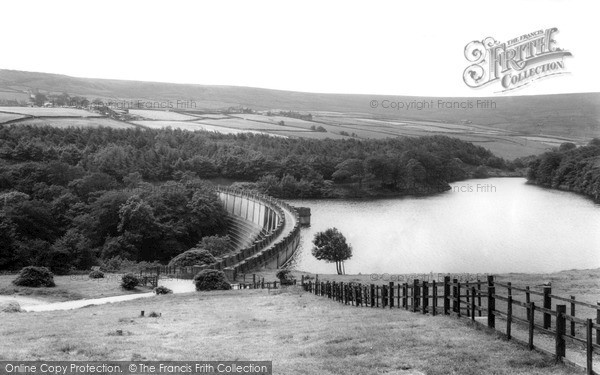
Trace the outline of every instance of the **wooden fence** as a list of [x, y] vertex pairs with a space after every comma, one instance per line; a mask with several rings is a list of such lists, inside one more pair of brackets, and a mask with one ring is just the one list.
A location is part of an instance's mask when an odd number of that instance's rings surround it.
[[[404, 309], [415, 313], [453, 315], [484, 324], [511, 339], [526, 345], [531, 350], [535, 349], [553, 356], [556, 360], [584, 368], [588, 374], [598, 374], [593, 369], [593, 355], [600, 352], [600, 302], [595, 305], [576, 300], [574, 296], [567, 298], [551, 294], [551, 286], [544, 287], [542, 292], [533, 290], [529, 287], [519, 287], [495, 281], [493, 276], [489, 276], [485, 281], [480, 280], [464, 282], [446, 276], [443, 280], [424, 281], [414, 280], [409, 283], [403, 283], [382, 285], [336, 282], [302, 279], [301, 284], [304, 290], [336, 301], [348, 305], [376, 308]], [[565, 358], [567, 348], [573, 351], [578, 343], [585, 347], [586, 366], [579, 364]], [[554, 352], [534, 343], [534, 337], [536, 333], [554, 341]], [[576, 312], [582, 308], [595, 313], [595, 320], [588, 318], [576, 317]], [[513, 334], [513, 327], [527, 333], [527, 340], [516, 338]], [[504, 320], [504, 328], [500, 324], [500, 319]], [[567, 340], [572, 345], [566, 346]]]

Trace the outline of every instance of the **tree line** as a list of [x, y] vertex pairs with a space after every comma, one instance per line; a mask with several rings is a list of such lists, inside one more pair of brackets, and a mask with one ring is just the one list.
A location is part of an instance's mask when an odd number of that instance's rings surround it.
[[508, 164], [481, 147], [443, 136], [378, 140], [330, 140], [286, 139], [250, 134], [229, 135], [168, 129], [66, 128], [0, 125], [0, 269], [15, 269], [27, 265], [47, 266], [59, 273], [71, 268], [85, 269], [97, 262], [119, 257], [136, 261], [167, 261], [198, 244], [204, 237], [224, 234], [226, 230], [226, 215], [210, 185], [202, 180], [220, 177], [240, 181], [262, 192], [281, 197], [332, 197], [342, 191], [377, 194], [383, 192], [398, 194], [409, 193], [420, 189], [424, 192], [440, 191], [451, 181], [467, 178], [473, 169], [484, 166], [505, 168]]
[[588, 143], [588, 145], [579, 147], [572, 143], [564, 143], [554, 150], [545, 153], [535, 158], [529, 162], [529, 168], [527, 177], [528, 182], [546, 187], [580, 193], [592, 198], [595, 202], [600, 202], [600, 138], [595, 138]]

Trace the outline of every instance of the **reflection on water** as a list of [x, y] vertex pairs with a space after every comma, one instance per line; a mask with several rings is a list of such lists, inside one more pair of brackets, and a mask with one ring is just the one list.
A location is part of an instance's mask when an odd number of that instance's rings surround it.
[[319, 273], [335, 273], [335, 266], [315, 259], [310, 252], [314, 233], [336, 226], [353, 246], [353, 258], [346, 262], [346, 273], [461, 273], [550, 272], [567, 269], [600, 268], [600, 206], [579, 195], [527, 185], [523, 178], [495, 178], [482, 180], [470, 180], [452, 184], [452, 190], [432, 197], [412, 197], [365, 201], [318, 200], [290, 200], [291, 205], [311, 207], [311, 227], [302, 230], [302, 239], [295, 263], [295, 269]]

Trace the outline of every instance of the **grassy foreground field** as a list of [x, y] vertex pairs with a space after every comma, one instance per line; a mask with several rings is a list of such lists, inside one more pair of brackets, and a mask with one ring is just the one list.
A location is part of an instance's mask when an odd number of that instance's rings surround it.
[[[67, 311], [1, 314], [3, 323], [0, 327], [0, 360], [42, 359], [54, 360], [273, 360], [274, 374], [564, 374], [577, 373], [573, 369], [560, 365], [537, 353], [528, 351], [483, 329], [473, 329], [468, 322], [454, 318], [423, 316], [400, 310], [377, 310], [345, 306], [301, 291], [297, 286], [282, 291], [250, 290], [220, 292], [203, 292], [153, 297], [145, 299]], [[161, 313], [158, 318], [140, 317], [140, 310]]]

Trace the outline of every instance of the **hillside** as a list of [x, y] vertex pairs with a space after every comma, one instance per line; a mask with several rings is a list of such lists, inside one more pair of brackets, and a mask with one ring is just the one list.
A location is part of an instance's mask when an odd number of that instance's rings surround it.
[[[355, 133], [358, 138], [374, 138], [439, 134], [449, 135], [484, 146], [500, 156], [510, 158], [543, 153], [549, 148], [568, 141], [581, 145], [600, 134], [600, 93], [591, 93], [483, 98], [453, 98], [307, 93], [245, 87], [217, 86], [80, 78], [62, 75], [8, 70], [0, 70], [0, 100], [27, 100], [27, 92], [39, 90], [44, 93], [64, 93], [113, 101], [141, 100], [145, 102], [194, 101], [195, 110], [223, 110], [229, 107], [249, 107], [256, 111], [279, 110], [289, 110], [312, 113], [314, 121], [327, 126], [346, 127], [345, 133]], [[392, 109], [393, 103], [401, 103], [405, 106], [412, 105], [409, 109]], [[393, 129], [382, 128], [381, 122], [393, 125]], [[309, 137], [315, 134], [305, 133], [291, 136]], [[424, 102], [430, 103], [419, 109], [415, 106]], [[371, 108], [372, 100], [377, 100], [377, 108]], [[389, 101], [386, 108], [382, 108], [384, 100]], [[459, 108], [466, 103], [473, 108]], [[329, 133], [340, 135], [339, 129]], [[492, 101], [493, 105], [485, 106], [486, 101]], [[478, 109], [478, 99], [483, 103]]]
[[[222, 361], [226, 360], [273, 361], [273, 374], [291, 375], [310, 374], [412, 375], [475, 374], [493, 373], [498, 374], [560, 375], [575, 374], [577, 370], [558, 364], [539, 353], [528, 351], [513, 342], [506, 342], [485, 329], [479, 329], [466, 321], [443, 316], [430, 317], [401, 310], [360, 308], [345, 306], [301, 291], [296, 287], [280, 291], [252, 290], [221, 292], [200, 292], [153, 297], [132, 301], [95, 306], [75, 310], [33, 313], [0, 314], [5, 323], [0, 328], [0, 334], [8, 339], [0, 342], [0, 349], [5, 357], [20, 360], [36, 357], [51, 360], [105, 361], [110, 360], [182, 360]], [[140, 310], [156, 313], [159, 317], [140, 317]], [[48, 339], [34, 339], [41, 335]]]

